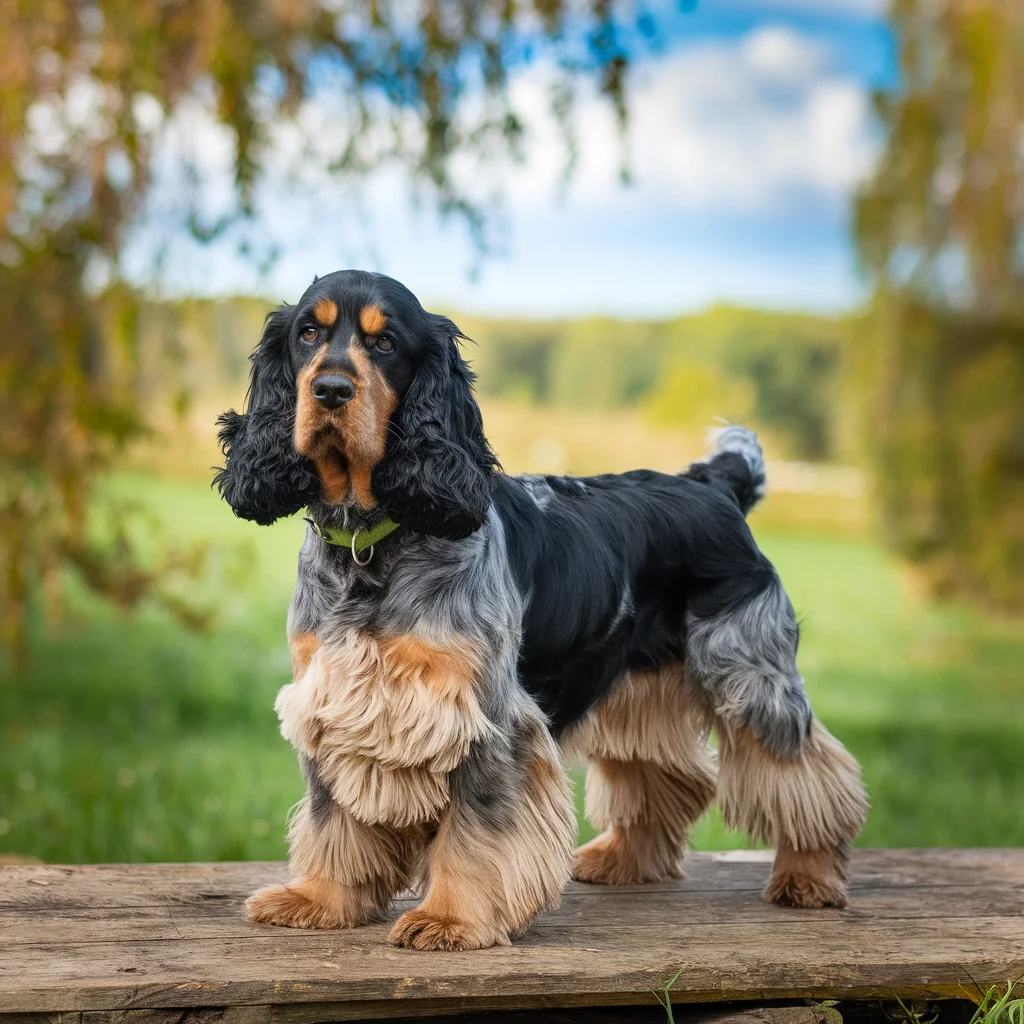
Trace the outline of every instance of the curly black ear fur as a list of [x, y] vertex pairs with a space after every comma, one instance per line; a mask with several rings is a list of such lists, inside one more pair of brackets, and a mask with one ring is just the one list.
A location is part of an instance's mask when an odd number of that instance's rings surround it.
[[386, 454], [374, 471], [373, 490], [381, 504], [399, 523], [417, 533], [455, 539], [470, 535], [484, 523], [490, 503], [497, 461], [484, 435], [480, 411], [472, 392], [474, 377], [459, 350], [457, 339], [463, 337], [457, 326], [445, 317], [428, 314], [430, 335], [427, 353], [392, 420]]
[[217, 472], [213, 482], [238, 516], [265, 525], [296, 512], [319, 495], [319, 482], [312, 464], [296, 452], [292, 437], [296, 405], [295, 382], [289, 366], [287, 343], [292, 314], [291, 307], [283, 306], [267, 316], [261, 341], [250, 357], [251, 369], [246, 414], [230, 410], [218, 417], [220, 445], [226, 458], [226, 466]]

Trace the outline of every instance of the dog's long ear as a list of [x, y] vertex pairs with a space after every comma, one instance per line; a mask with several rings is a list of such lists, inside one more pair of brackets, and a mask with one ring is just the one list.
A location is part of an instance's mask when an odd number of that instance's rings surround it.
[[373, 492], [382, 506], [400, 523], [418, 533], [449, 538], [466, 537], [483, 524], [490, 502], [497, 462], [484, 435], [480, 411], [472, 392], [474, 377], [459, 350], [457, 339], [463, 337], [457, 326], [445, 317], [429, 314], [428, 351], [392, 420], [385, 457], [374, 471]]
[[319, 484], [312, 464], [296, 452], [292, 441], [296, 402], [295, 381], [288, 361], [288, 337], [293, 314], [292, 307], [282, 306], [267, 317], [261, 341], [250, 357], [251, 367], [246, 412], [242, 415], [231, 409], [218, 418], [220, 444], [226, 459], [226, 466], [217, 472], [214, 483], [239, 517], [268, 525], [299, 510], [319, 494]]

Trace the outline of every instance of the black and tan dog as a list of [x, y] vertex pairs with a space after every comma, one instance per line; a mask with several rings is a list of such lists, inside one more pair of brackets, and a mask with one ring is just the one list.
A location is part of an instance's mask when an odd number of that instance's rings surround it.
[[[726, 821], [778, 850], [765, 898], [804, 907], [844, 904], [846, 848], [862, 826], [866, 806], [857, 764], [813, 716], [796, 663], [798, 624], [776, 572], [756, 546], [743, 517], [764, 490], [763, 460], [754, 434], [734, 426], [720, 434], [716, 455], [679, 476], [642, 471], [586, 479], [501, 474], [486, 438], [453, 322], [426, 312], [405, 286], [380, 275], [345, 270], [315, 281], [297, 305], [271, 313], [253, 360], [247, 413], [221, 417], [226, 466], [216, 481], [237, 515], [266, 524], [308, 506], [310, 519], [288, 624], [295, 676], [276, 702], [283, 733], [297, 750], [309, 789], [290, 823], [291, 882], [257, 891], [247, 903], [253, 920], [297, 927], [350, 927], [378, 917], [400, 889], [422, 886], [425, 899], [393, 925], [392, 942], [421, 949], [467, 949], [507, 943], [543, 909], [555, 906], [566, 879], [629, 884], [679, 875], [690, 828], [717, 794]], [[576, 851], [573, 805], [563, 763], [563, 757], [588, 758], [587, 812], [605, 833]], [[718, 736], [717, 757], [707, 742], [711, 728]]]

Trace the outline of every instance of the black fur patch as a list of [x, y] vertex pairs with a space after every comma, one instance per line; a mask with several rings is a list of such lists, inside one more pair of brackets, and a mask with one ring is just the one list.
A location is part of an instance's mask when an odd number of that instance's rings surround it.
[[323, 783], [320, 777], [318, 767], [314, 761], [304, 754], [299, 755], [300, 767], [307, 784], [311, 818], [316, 826], [321, 827], [326, 825], [330, 817], [333, 800], [330, 791]]
[[250, 358], [251, 374], [246, 413], [240, 414], [231, 409], [218, 418], [219, 439], [227, 464], [214, 476], [214, 483], [237, 516], [265, 525], [296, 512], [319, 495], [319, 482], [312, 464], [296, 452], [292, 437], [296, 404], [295, 380], [289, 357], [288, 344], [293, 312], [292, 307], [282, 307], [267, 317], [262, 339]]
[[688, 610], [710, 617], [752, 600], [776, 581], [774, 570], [758, 549], [734, 496], [689, 475], [673, 476], [645, 470], [562, 483], [547, 477], [553, 494], [540, 508], [528, 487], [513, 477], [499, 477], [494, 499], [504, 527], [510, 563], [521, 593], [528, 596], [520, 669], [523, 684], [547, 713], [556, 734], [568, 728], [602, 698], [625, 670], [649, 668], [685, 659]]
[[484, 435], [481, 414], [472, 393], [473, 376], [458, 349], [459, 330], [449, 319], [429, 314], [424, 358], [392, 421], [386, 456], [373, 475], [373, 490], [386, 509], [407, 528], [419, 533], [456, 539], [469, 535], [483, 524], [491, 499], [497, 462]]
[[450, 774], [451, 797], [466, 811], [477, 817], [490, 831], [498, 832], [510, 830], [517, 820], [518, 804], [526, 787], [526, 769], [530, 748], [527, 724], [516, 723], [507, 740], [473, 744], [469, 756]]

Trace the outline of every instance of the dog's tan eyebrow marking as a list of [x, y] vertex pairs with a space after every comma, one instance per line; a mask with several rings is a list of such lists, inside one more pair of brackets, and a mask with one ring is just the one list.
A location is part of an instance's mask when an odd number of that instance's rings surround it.
[[337, 303], [329, 299], [323, 298], [318, 300], [313, 309], [314, 316], [320, 325], [326, 327], [332, 327], [337, 321], [339, 312]]
[[387, 317], [379, 306], [370, 304], [363, 307], [360, 312], [359, 323], [361, 330], [367, 335], [377, 335], [385, 330], [387, 323]]

